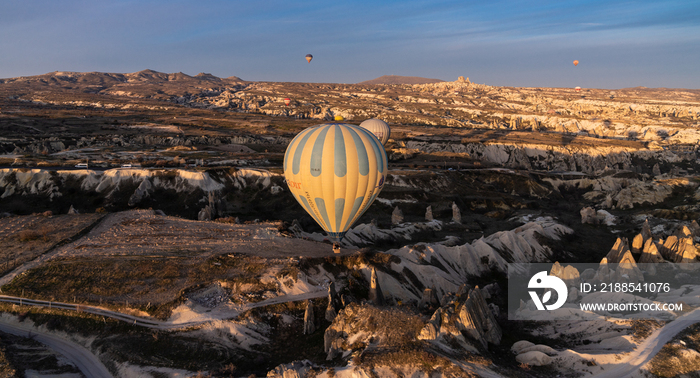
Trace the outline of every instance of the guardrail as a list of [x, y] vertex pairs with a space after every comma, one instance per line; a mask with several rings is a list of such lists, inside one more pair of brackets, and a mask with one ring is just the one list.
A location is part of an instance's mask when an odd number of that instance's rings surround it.
[[202, 324], [202, 322], [193, 322], [177, 324], [171, 324], [156, 320], [147, 319], [101, 308], [87, 305], [38, 300], [2, 295], [0, 295], [0, 302], [10, 303], [20, 305], [44, 307], [82, 312], [108, 317], [148, 328], [169, 329], [184, 328], [195, 325]]
[[[172, 330], [198, 326], [215, 320], [212, 319], [175, 324], [153, 319], [146, 319], [141, 317], [130, 315], [93, 306], [31, 299], [4, 295], [0, 295], [0, 302], [10, 303], [19, 305], [43, 307], [83, 312], [119, 320], [136, 325], [148, 328], [164, 330]], [[245, 306], [244, 310], [248, 310], [257, 307], [269, 305], [323, 297], [327, 295], [327, 290], [319, 290], [317, 291], [293, 295], [283, 295]], [[238, 316], [237, 313], [228, 318], [234, 318]]]

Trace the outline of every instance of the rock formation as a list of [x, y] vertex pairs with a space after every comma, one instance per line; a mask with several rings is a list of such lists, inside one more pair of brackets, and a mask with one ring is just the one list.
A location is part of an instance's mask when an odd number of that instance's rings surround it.
[[643, 237], [642, 234], [637, 234], [633, 239], [632, 243], [631, 250], [634, 253], [641, 253], [642, 249], [644, 248], [645, 242]]
[[667, 260], [672, 260], [674, 256], [679, 249], [680, 245], [678, 238], [675, 234], [670, 236], [663, 242], [662, 247], [660, 251], [663, 257]]
[[647, 218], [642, 226], [642, 229], [641, 234], [645, 242], [653, 237], [649, 223]]
[[429, 288], [425, 288], [421, 298], [417, 305], [419, 310], [435, 308], [439, 307], [440, 303], [437, 297], [435, 290]]
[[370, 287], [369, 292], [369, 299], [374, 305], [379, 306], [383, 306], [385, 303], [383, 294], [378, 282], [377, 275], [375, 268], [373, 267], [371, 271]]
[[396, 206], [392, 213], [391, 220], [393, 225], [398, 225], [403, 222], [404, 217], [402, 211], [398, 208], [400, 207]]
[[580, 211], [582, 224], [606, 224], [610, 225], [615, 223], [616, 219], [613, 215], [608, 212], [604, 210], [596, 210], [590, 207], [585, 207]]
[[460, 322], [458, 327], [466, 332], [475, 339], [479, 340], [485, 348], [488, 343], [499, 345], [502, 336], [502, 332], [500, 328], [481, 293], [478, 286], [469, 292], [466, 301], [460, 310], [459, 315]]
[[[51, 171], [42, 169], [18, 170], [10, 168], [0, 168], [0, 191], [4, 197], [13, 196], [42, 195], [52, 199], [61, 196], [64, 200], [83, 199], [86, 192], [103, 198], [104, 204], [131, 207], [144, 204], [145, 199], [160, 206], [173, 205], [171, 198], [176, 196], [180, 201], [184, 200], [197, 205], [201, 202], [205, 202], [204, 212], [194, 211], [193, 218], [201, 213], [203, 217], [211, 219], [221, 215], [220, 211], [224, 208], [223, 203], [216, 192], [226, 191], [231, 192], [251, 186], [261, 189], [267, 189], [273, 182], [273, 176], [277, 176], [275, 180], [281, 182], [282, 177], [263, 170], [241, 169], [234, 171], [213, 173], [204, 171], [191, 171], [180, 169], [140, 169], [74, 170]], [[153, 193], [161, 194], [154, 197]]]
[[341, 295], [341, 303], [343, 308], [346, 307], [352, 303], [355, 303], [356, 301], [353, 297], [345, 294]]
[[687, 263], [696, 262], [696, 258], [698, 255], [697, 249], [694, 245], [692, 236], [682, 236], [685, 234], [691, 234], [690, 230], [684, 227], [686, 229], [679, 232], [680, 237], [676, 235], [672, 235], [667, 238], [660, 249], [661, 255], [667, 260], [676, 263]]
[[433, 219], [432, 207], [430, 206], [429, 205], [426, 209], [425, 218], [426, 221], [432, 221]]
[[689, 226], [688, 227], [692, 234], [692, 235], [694, 238], [700, 236], [700, 224], [699, 226], [696, 220], [693, 220]]
[[[662, 262], [664, 260], [660, 253], [659, 254], [658, 246], [654, 240], [650, 238], [651, 239], [647, 239], [644, 245], [641, 250], [641, 254], [638, 262], [641, 264], [649, 264]], [[636, 236], [642, 236], [640, 234]]]
[[618, 238], [614, 245], [606, 256], [607, 262], [610, 263], [619, 263], [624, 255], [629, 251], [628, 242], [626, 238]]
[[530, 351], [516, 356], [516, 361], [520, 363], [529, 365], [534, 366], [544, 366], [552, 364], [552, 359], [544, 353], [537, 351]]
[[[421, 331], [418, 338], [424, 340], [439, 342], [456, 343], [466, 350], [477, 354], [478, 348], [487, 348], [489, 343], [498, 345], [501, 340], [502, 332], [480, 290], [477, 285], [473, 290], [465, 289], [460, 291], [469, 291], [466, 295], [449, 302], [437, 310]], [[471, 340], [476, 341], [474, 344]]]
[[643, 274], [637, 265], [632, 255], [630, 250], [627, 250], [619, 260], [617, 268], [611, 276], [612, 282], [617, 283], [637, 283], [644, 282], [644, 278]]
[[72, 204], [69, 209], [67, 214], [73, 215], [75, 214], [79, 214], [79, 213], [73, 206]]
[[333, 359], [354, 349], [362, 352], [364, 348], [381, 348], [392, 342], [392, 347], [396, 347], [396, 343], [413, 343], [422, 323], [419, 317], [409, 312], [393, 308], [378, 308], [368, 304], [360, 304], [352, 303], [340, 311], [337, 317], [325, 331], [324, 336], [324, 350], [327, 354], [327, 359]]
[[591, 207], [586, 207], [580, 210], [581, 219], [581, 223], [584, 224], [597, 224], [598, 220], [596, 216], [596, 210]]
[[693, 235], [693, 233], [688, 226], [682, 225], [675, 233], [679, 238], [691, 238]]
[[327, 308], [325, 314], [325, 319], [330, 322], [334, 320], [340, 308], [340, 300], [336, 292], [334, 282], [331, 282], [328, 288], [328, 303]]
[[267, 373], [267, 378], [301, 378], [306, 377], [312, 368], [316, 367], [316, 365], [308, 360], [299, 360], [286, 364], [282, 364], [276, 367], [272, 370]]
[[461, 213], [459, 208], [454, 201], [452, 204], [452, 213], [453, 211], [452, 221], [456, 223], [461, 223], [462, 218], [461, 217]]
[[429, 320], [426, 324], [421, 330], [417, 338], [420, 340], [436, 340], [440, 333], [440, 328], [442, 321], [442, 311], [439, 307], [433, 314]]
[[535, 345], [535, 344], [529, 341], [525, 340], [521, 340], [521, 341], [516, 342], [511, 346], [511, 350], [515, 355], [522, 353], [522, 351]]
[[562, 267], [557, 260], [553, 265], [549, 274], [561, 278], [565, 282], [568, 287], [578, 287], [581, 281], [579, 272], [574, 266], [569, 265]]
[[303, 334], [311, 334], [316, 330], [314, 313], [312, 304], [310, 300], [306, 300], [306, 307], [304, 317], [304, 321]]
[[209, 221], [218, 218], [221, 214], [221, 209], [225, 207], [225, 203], [221, 200], [216, 192], [212, 191], [207, 194], [207, 205], [203, 208], [202, 208], [198, 214], [198, 220], [205, 221]]

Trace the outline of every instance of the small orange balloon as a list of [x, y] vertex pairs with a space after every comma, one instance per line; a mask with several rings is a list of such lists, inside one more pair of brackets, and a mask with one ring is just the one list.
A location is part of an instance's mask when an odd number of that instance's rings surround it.
[[579, 63], [579, 61], [578, 60], [574, 60], [573, 63], [576, 67]]

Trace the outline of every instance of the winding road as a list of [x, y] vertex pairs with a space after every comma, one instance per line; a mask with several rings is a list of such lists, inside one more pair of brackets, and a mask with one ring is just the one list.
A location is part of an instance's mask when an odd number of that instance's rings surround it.
[[628, 377], [639, 370], [645, 364], [651, 360], [661, 349], [668, 342], [679, 333], [688, 327], [698, 322], [700, 315], [700, 307], [668, 323], [663, 327], [656, 330], [628, 356], [627, 361], [620, 363], [611, 369], [591, 376], [595, 378], [621, 378]]
[[[636, 372], [659, 352], [663, 346], [679, 333], [688, 327], [698, 322], [700, 315], [700, 307], [678, 318], [655, 331], [629, 355], [626, 361], [616, 365], [612, 369], [590, 376], [594, 378], [621, 378], [628, 377]], [[76, 365], [86, 376], [95, 377], [112, 377], [98, 358], [85, 348], [77, 344], [37, 330], [6, 323], [0, 321], [0, 331], [24, 337], [31, 337], [62, 354]], [[200, 325], [213, 321], [213, 319], [179, 323], [174, 323], [134, 316], [97, 307], [57, 302], [52, 302], [0, 295], [0, 302], [64, 309], [84, 312], [116, 319], [152, 329], [167, 330], [181, 329]], [[232, 312], [225, 319], [235, 318], [242, 312], [255, 308], [269, 305], [323, 297], [328, 294], [324, 289], [312, 292], [293, 295], [285, 295], [246, 305], [236, 312]]]
[[225, 317], [214, 319], [209, 319], [178, 323], [170, 322], [130, 315], [97, 307], [85, 305], [60, 302], [54, 302], [30, 299], [4, 295], [0, 295], [0, 302], [13, 303], [11, 304], [43, 307], [68, 310], [89, 313], [96, 315], [108, 317], [151, 329], [170, 330], [181, 329], [201, 325], [217, 320], [224, 320], [236, 318], [241, 313], [251, 309], [271, 305], [324, 297], [328, 294], [326, 290], [318, 290], [300, 294], [288, 295], [284, 295], [267, 299], [259, 302], [249, 303], [242, 306], [236, 311], [229, 312]]
[[91, 352], [85, 348], [77, 344], [47, 333], [39, 332], [32, 328], [27, 328], [13, 324], [8, 324], [0, 321], [0, 331], [22, 337], [31, 338], [45, 345], [63, 356], [74, 364], [86, 377], [105, 378], [109, 378], [113, 377], [112, 375], [100, 360]]
[[[8, 323], [0, 319], [0, 331], [18, 336], [32, 338], [61, 354], [79, 368], [85, 376], [99, 378], [113, 377], [97, 356], [79, 344], [75, 343], [36, 329], [30, 326], [24, 327], [20, 325]], [[179, 323], [172, 323], [129, 315], [97, 307], [57, 302], [52, 302], [0, 295], [0, 302], [4, 302], [22, 305], [28, 305], [78, 311], [109, 317], [152, 329], [171, 330], [185, 328], [200, 325], [213, 321], [212, 319]], [[242, 312], [258, 307], [276, 304], [323, 297], [327, 295], [325, 289], [311, 292], [293, 295], [284, 295], [242, 306], [239, 312], [231, 312], [227, 319], [235, 318]]]

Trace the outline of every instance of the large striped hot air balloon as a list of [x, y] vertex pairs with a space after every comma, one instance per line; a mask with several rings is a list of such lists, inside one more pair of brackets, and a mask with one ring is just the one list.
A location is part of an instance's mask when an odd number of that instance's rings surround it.
[[386, 145], [387, 142], [390, 136], [390, 129], [388, 124], [380, 119], [373, 118], [363, 121], [359, 126], [364, 128], [368, 130], [372, 133], [381, 141], [382, 145]]
[[284, 175], [290, 191], [301, 205], [328, 234], [334, 243], [339, 243], [352, 224], [368, 209], [383, 187], [387, 170], [387, 159], [386, 152], [377, 139], [367, 130], [353, 125], [338, 123], [330, 123], [307, 128], [296, 136], [287, 148], [284, 159]]

